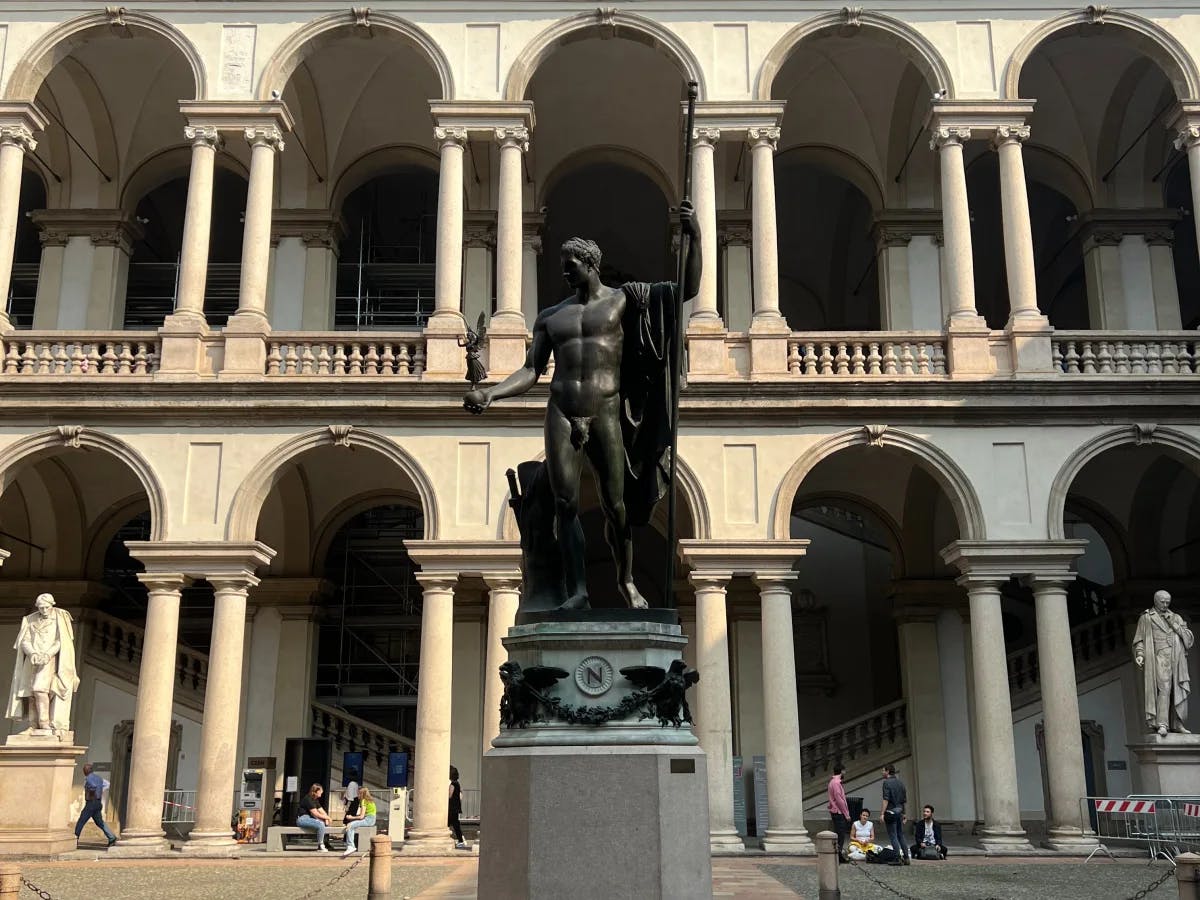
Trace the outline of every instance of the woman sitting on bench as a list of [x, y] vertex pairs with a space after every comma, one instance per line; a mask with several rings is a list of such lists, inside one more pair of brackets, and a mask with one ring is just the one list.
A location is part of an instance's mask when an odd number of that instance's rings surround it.
[[357, 814], [349, 816], [345, 833], [345, 843], [346, 847], [343, 855], [348, 856], [356, 852], [356, 831], [360, 828], [376, 825], [377, 805], [368, 789], [362, 786], [357, 793], [360, 804]]
[[317, 850], [323, 852], [329, 852], [325, 842], [325, 832], [331, 821], [329, 815], [321, 806], [321, 798], [323, 794], [323, 787], [318, 784], [313, 784], [307, 795], [300, 799], [300, 809], [296, 822], [297, 826], [303, 829], [312, 829], [316, 831], [317, 839]]

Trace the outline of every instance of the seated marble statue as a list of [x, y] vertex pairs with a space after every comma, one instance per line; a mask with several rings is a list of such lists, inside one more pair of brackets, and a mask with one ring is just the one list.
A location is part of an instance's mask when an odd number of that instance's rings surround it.
[[70, 713], [73, 695], [80, 685], [75, 665], [75, 650], [72, 618], [67, 611], [56, 608], [54, 596], [43, 592], [35, 601], [36, 611], [23, 618], [15, 644], [16, 658], [7, 714], [8, 719], [24, 720], [27, 724], [22, 734], [63, 738], [70, 729]]

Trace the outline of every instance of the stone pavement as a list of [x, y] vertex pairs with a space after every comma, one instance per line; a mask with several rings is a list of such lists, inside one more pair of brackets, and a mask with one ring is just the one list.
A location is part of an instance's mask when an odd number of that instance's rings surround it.
[[[289, 859], [269, 858], [226, 860], [160, 859], [147, 860], [105, 859], [101, 850], [68, 861], [23, 863], [22, 874], [57, 900], [80, 900], [169, 897], [175, 900], [297, 900], [311, 893], [312, 900], [365, 900], [368, 866], [365, 859], [353, 867], [334, 853], [326, 856], [296, 852]], [[1170, 868], [1162, 862], [1094, 860], [1090, 863], [1042, 858], [1001, 859], [972, 857], [940, 863], [915, 863], [909, 867], [865, 866], [861, 872], [850, 866], [840, 867], [843, 900], [895, 900], [896, 894], [871, 882], [869, 875], [905, 896], [922, 900], [1045, 900], [1094, 900], [1099, 894], [1107, 900], [1126, 900]], [[722, 900], [817, 900], [815, 861], [754, 856], [713, 859], [714, 897]], [[477, 858], [435, 858], [405, 859], [398, 855], [393, 862], [393, 900], [476, 900]], [[1172, 900], [1177, 896], [1173, 875], [1145, 900]], [[23, 891], [21, 900], [34, 896]]]

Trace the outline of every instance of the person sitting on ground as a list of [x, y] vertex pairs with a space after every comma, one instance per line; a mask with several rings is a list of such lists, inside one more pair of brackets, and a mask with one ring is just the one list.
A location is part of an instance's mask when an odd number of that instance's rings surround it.
[[947, 855], [947, 849], [943, 842], [941, 826], [934, 818], [934, 807], [930, 805], [925, 805], [922, 810], [923, 814], [922, 819], [914, 823], [914, 843], [911, 848], [911, 854], [914, 859], [930, 858], [922, 855], [922, 850], [926, 848], [934, 848], [939, 859], [945, 859]]
[[874, 824], [870, 818], [870, 810], [864, 808], [861, 812], [858, 820], [853, 823], [851, 831], [851, 838], [847, 851], [847, 857], [852, 860], [859, 861], [865, 861], [869, 852], [878, 852], [881, 848], [875, 842]]
[[317, 851], [322, 852], [329, 852], [325, 842], [326, 829], [331, 823], [330, 817], [321, 804], [321, 798], [324, 792], [322, 786], [318, 784], [313, 784], [308, 793], [301, 799], [299, 804], [300, 808], [296, 823], [299, 828], [315, 830], [317, 838]]
[[377, 805], [367, 787], [360, 787], [358, 791], [359, 809], [357, 813], [348, 817], [345, 839], [346, 847], [343, 855], [348, 856], [356, 852], [356, 831], [361, 828], [370, 827], [376, 825]]

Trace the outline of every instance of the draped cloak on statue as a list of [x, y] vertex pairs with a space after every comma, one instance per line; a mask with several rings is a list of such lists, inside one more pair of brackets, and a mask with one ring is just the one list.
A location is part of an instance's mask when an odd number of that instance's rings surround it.
[[[39, 634], [39, 626], [44, 619], [39, 611], [23, 617], [14, 647], [16, 654], [13, 679], [6, 716], [10, 719], [28, 718], [32, 724], [37, 719], [32, 709], [32, 696], [35, 691], [47, 691], [50, 696], [50, 712], [53, 728], [57, 731], [67, 731], [70, 727], [70, 712], [74, 693], [80, 685], [75, 663], [75, 648], [72, 618], [66, 610], [52, 608], [50, 622], [54, 624]], [[26, 648], [42, 653], [46, 649], [38, 645], [41, 640], [58, 643], [58, 652], [45, 667], [34, 666]]]
[[1168, 625], [1162, 615], [1154, 608], [1149, 608], [1140, 616], [1136, 629], [1133, 644], [1135, 656], [1140, 651], [1144, 661], [1141, 674], [1143, 682], [1143, 710], [1146, 721], [1152, 728], [1157, 716], [1156, 702], [1157, 692], [1157, 666], [1155, 638], [1156, 633], [1172, 647], [1170, 697], [1168, 710], [1173, 708], [1181, 722], [1185, 722], [1188, 715], [1188, 699], [1190, 692], [1190, 678], [1188, 670], [1188, 653], [1194, 640], [1192, 631], [1183, 623], [1178, 633]]

